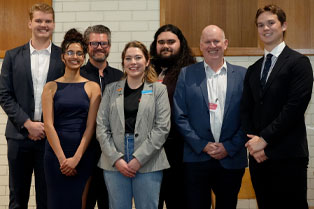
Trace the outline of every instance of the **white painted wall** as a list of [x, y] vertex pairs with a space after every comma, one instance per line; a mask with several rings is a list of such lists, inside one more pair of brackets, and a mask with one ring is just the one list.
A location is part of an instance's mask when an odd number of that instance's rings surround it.
[[[112, 31], [112, 43], [111, 52], [108, 61], [113, 66], [121, 69], [121, 53], [126, 43], [132, 40], [142, 41], [149, 47], [155, 32], [159, 27], [159, 15], [160, 11], [159, 0], [53, 0], [53, 5], [56, 15], [56, 28], [53, 36], [53, 40], [58, 46], [62, 42], [65, 31], [74, 27], [84, 32], [85, 28], [91, 25], [99, 24], [103, 24], [109, 27]], [[7, 153], [7, 146], [4, 134], [7, 117], [0, 107], [0, 209], [7, 209], [9, 200]], [[314, 207], [314, 99], [312, 99], [306, 113], [306, 120], [308, 135], [310, 154], [310, 160], [308, 172], [308, 200], [310, 205]], [[233, 64], [241, 65], [247, 67], [255, 62], [260, 57], [242, 57], [226, 57], [227, 60]], [[238, 208], [255, 209], [256, 205], [255, 200], [239, 200]], [[31, 197], [29, 203], [30, 209], [35, 209], [34, 188], [32, 185]], [[311, 56], [310, 59], [313, 67], [314, 65], [314, 56]], [[2, 60], [0, 60], [0, 65], [2, 64]]]

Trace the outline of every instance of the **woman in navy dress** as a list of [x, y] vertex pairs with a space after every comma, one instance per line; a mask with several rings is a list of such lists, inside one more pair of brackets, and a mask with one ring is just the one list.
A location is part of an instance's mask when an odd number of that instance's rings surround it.
[[89, 181], [93, 167], [91, 162], [93, 162], [92, 147], [88, 146], [95, 131], [95, 120], [100, 101], [100, 90], [99, 85], [80, 76], [80, 68], [84, 62], [87, 49], [86, 43], [84, 42], [82, 34], [74, 29], [70, 29], [65, 35], [62, 45], [62, 60], [65, 64], [65, 75], [56, 80], [47, 83], [43, 90], [42, 101], [45, 129], [48, 141], [46, 144], [45, 155], [45, 172], [47, 184], [48, 204], [48, 209], [80, 209], [85, 208], [86, 197], [88, 189]]

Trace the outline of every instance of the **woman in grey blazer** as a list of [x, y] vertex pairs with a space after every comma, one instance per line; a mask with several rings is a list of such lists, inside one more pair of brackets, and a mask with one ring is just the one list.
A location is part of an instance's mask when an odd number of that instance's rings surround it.
[[170, 107], [166, 88], [163, 84], [156, 82], [157, 76], [149, 61], [149, 54], [146, 48], [141, 42], [135, 41], [127, 43], [122, 53], [122, 65], [124, 69], [124, 79], [120, 81], [110, 84], [106, 87], [104, 95], [101, 102], [97, 117], [97, 127], [96, 132], [102, 151], [98, 166], [104, 169], [104, 176], [109, 195], [110, 209], [131, 209], [133, 197], [137, 209], [157, 209], [160, 188], [162, 177], [162, 170], [170, 167], [169, 166], [163, 146], [170, 129]]

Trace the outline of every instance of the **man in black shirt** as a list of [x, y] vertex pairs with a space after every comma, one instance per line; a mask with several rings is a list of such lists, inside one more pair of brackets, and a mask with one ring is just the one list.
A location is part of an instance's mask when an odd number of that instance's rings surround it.
[[[187, 41], [179, 28], [171, 24], [167, 24], [158, 29], [154, 36], [154, 40], [150, 47], [151, 62], [157, 73], [159, 81], [166, 85], [170, 103], [172, 109], [173, 103], [173, 96], [179, 74], [182, 68], [195, 63], [195, 59], [190, 48], [189, 47]], [[164, 171], [159, 200], [159, 204], [158, 208], [162, 209], [165, 202], [168, 209], [184, 208], [183, 193], [183, 182], [184, 184], [183, 175], [183, 138], [179, 133], [176, 128], [173, 120], [172, 120], [170, 133], [164, 146], [171, 168]]]
[[[81, 75], [86, 78], [99, 84], [103, 93], [106, 85], [112, 82], [120, 80], [123, 76], [123, 72], [117, 69], [110, 67], [107, 61], [109, 54], [111, 46], [111, 34], [110, 29], [105, 26], [101, 25], [89, 26], [85, 31], [84, 36], [85, 40], [88, 45], [88, 49], [89, 59], [86, 65], [81, 68]], [[96, 201], [99, 209], [109, 209], [108, 195], [106, 187], [104, 180], [103, 173], [102, 169], [98, 168], [97, 165], [101, 152], [101, 150], [98, 142], [95, 137], [92, 141], [92, 145], [96, 147], [95, 155], [95, 168], [90, 185], [89, 193], [87, 198], [86, 209], [92, 209], [95, 207]]]

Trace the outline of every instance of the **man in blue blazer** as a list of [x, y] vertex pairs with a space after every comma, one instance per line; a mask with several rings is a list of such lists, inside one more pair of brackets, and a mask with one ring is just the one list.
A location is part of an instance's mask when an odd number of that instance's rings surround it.
[[61, 76], [64, 68], [61, 59], [61, 49], [50, 42], [50, 38], [54, 28], [54, 12], [52, 7], [44, 3], [40, 3], [32, 6], [29, 13], [30, 17], [28, 25], [32, 32], [32, 36], [30, 41], [24, 45], [8, 51], [6, 53], [2, 66], [0, 78], [0, 105], [8, 116], [7, 124], [5, 134], [7, 140], [8, 150], [9, 178], [10, 197], [9, 208], [13, 209], [27, 208], [28, 204], [31, 181], [33, 170], [35, 175], [36, 201], [37, 209], [47, 209], [46, 184], [44, 174], [43, 165], [44, 147], [46, 139], [42, 120], [41, 99], [41, 93], [46, 82], [53, 80]]
[[222, 209], [229, 209], [236, 208], [237, 202], [237, 196], [240, 188], [244, 170], [247, 165], [247, 154], [244, 146], [245, 142], [245, 137], [240, 127], [240, 104], [245, 73], [246, 69], [242, 67], [229, 64], [224, 59], [223, 55], [228, 45], [228, 41], [225, 37], [223, 30], [217, 26], [213, 25], [208, 25], [202, 32], [200, 43], [200, 48], [204, 57], [204, 62], [200, 62], [196, 64], [183, 68], [179, 76], [174, 97], [174, 112], [176, 125], [183, 136], [185, 141], [184, 146], [184, 153], [185, 197], [186, 203], [188, 209], [209, 209], [211, 206], [211, 190], [213, 190], [216, 196], [216, 208]]

